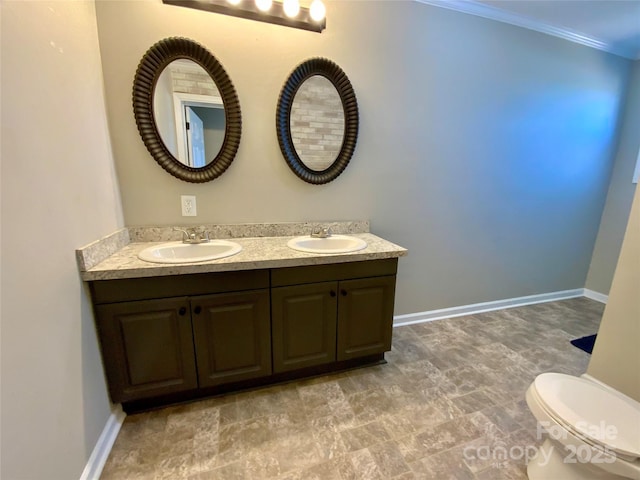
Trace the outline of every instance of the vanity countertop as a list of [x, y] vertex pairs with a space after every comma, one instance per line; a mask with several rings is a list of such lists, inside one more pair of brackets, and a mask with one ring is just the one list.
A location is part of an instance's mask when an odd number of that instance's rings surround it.
[[[396, 258], [408, 254], [406, 249], [368, 232], [345, 232], [352, 236], [363, 239], [368, 244], [365, 249], [350, 253], [332, 254], [316, 254], [297, 251], [287, 247], [287, 242], [296, 236], [267, 236], [230, 238], [242, 246], [242, 251], [233, 256], [199, 263], [168, 264], [152, 263], [141, 260], [137, 256], [139, 252], [155, 243], [159, 244], [165, 242], [129, 242], [127, 231], [126, 238], [116, 250], [97, 262], [84, 261], [83, 256], [90, 246], [78, 250], [77, 253], [82, 279], [88, 281], [120, 279], [217, 272], [248, 270], [329, 264], [392, 258]], [[123, 237], [121, 230], [118, 236]]]

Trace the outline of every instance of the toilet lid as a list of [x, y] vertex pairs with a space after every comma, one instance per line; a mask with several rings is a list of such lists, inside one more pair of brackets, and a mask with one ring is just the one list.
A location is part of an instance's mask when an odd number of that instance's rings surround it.
[[630, 457], [640, 457], [640, 404], [627, 397], [617, 395], [594, 382], [582, 378], [556, 373], [543, 373], [535, 379], [535, 388], [548, 410], [566, 425], [594, 442], [605, 446], [611, 450]]

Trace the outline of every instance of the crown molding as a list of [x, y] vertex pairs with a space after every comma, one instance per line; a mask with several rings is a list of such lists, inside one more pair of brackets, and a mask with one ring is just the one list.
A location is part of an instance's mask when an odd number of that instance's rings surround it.
[[506, 23], [557, 37], [633, 60], [640, 59], [640, 53], [631, 50], [566, 28], [557, 27], [534, 19], [471, 0], [413, 0], [419, 3], [448, 9]]

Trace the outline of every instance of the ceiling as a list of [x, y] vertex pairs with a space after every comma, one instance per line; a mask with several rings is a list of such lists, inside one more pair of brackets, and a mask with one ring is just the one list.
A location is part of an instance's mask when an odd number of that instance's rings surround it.
[[570, 40], [632, 59], [640, 59], [640, 0], [417, 0], [421, 2], [460, 11], [520, 26]]

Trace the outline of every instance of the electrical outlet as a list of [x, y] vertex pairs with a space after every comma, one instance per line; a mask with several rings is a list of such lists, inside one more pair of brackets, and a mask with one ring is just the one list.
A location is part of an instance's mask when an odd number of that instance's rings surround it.
[[181, 202], [182, 216], [197, 216], [196, 197], [192, 195], [181, 195]]

